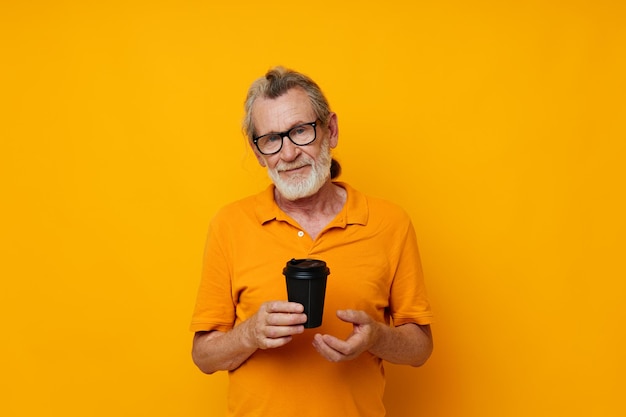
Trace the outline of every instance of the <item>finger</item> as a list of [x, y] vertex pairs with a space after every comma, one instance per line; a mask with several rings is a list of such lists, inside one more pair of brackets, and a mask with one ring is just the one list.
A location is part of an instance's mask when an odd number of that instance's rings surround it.
[[317, 350], [320, 355], [329, 361], [334, 362], [339, 362], [345, 359], [344, 355], [337, 351], [333, 349], [328, 345], [326, 343], [322, 335], [318, 334], [314, 336], [313, 345], [316, 350]]
[[292, 341], [292, 336], [284, 336], [286, 337], [276, 338], [267, 338], [263, 339], [259, 345], [260, 349], [271, 349], [281, 347], [287, 344]]
[[323, 335], [321, 338], [325, 346], [334, 351], [346, 356], [352, 355], [354, 352], [354, 346], [348, 341], [342, 340], [330, 335]]
[[365, 312], [361, 310], [337, 310], [336, 314], [339, 319], [345, 322], [360, 325], [369, 324], [372, 320], [370, 316]]
[[263, 333], [266, 338], [273, 339], [278, 339], [291, 336], [296, 334], [300, 334], [304, 332], [304, 325], [296, 325], [294, 326], [265, 326]]
[[264, 304], [265, 311], [269, 313], [303, 313], [304, 309], [303, 305], [299, 303], [284, 301], [271, 301]]
[[300, 325], [301, 326], [264, 326], [257, 334], [257, 346], [262, 349], [275, 348], [285, 345], [291, 341], [293, 335], [299, 334], [304, 332], [304, 326]]
[[291, 326], [303, 324], [308, 320], [306, 314], [300, 313], [271, 313], [266, 315], [266, 324], [272, 326]]
[[314, 344], [320, 353], [329, 360], [336, 361], [351, 359], [357, 351], [355, 346], [352, 343], [342, 340], [330, 335], [317, 335], [314, 339]]

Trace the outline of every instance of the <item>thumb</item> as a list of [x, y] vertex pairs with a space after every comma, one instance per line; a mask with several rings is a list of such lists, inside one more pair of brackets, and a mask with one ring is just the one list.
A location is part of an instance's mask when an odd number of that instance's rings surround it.
[[368, 314], [363, 311], [357, 310], [337, 310], [336, 314], [339, 319], [345, 322], [356, 324], [368, 324], [371, 320]]

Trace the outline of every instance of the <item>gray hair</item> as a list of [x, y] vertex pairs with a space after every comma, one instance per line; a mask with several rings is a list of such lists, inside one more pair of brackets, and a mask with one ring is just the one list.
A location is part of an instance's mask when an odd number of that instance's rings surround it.
[[[257, 134], [252, 118], [252, 108], [254, 103], [258, 98], [273, 99], [277, 98], [294, 88], [302, 88], [307, 94], [316, 116], [324, 127], [328, 125], [331, 112], [329, 104], [320, 87], [310, 78], [304, 74], [278, 66], [271, 69], [262, 77], [253, 82], [248, 91], [244, 105], [245, 112], [242, 126], [248, 140], [252, 141]], [[331, 179], [336, 177], [341, 173], [341, 168], [338, 162], [333, 159], [331, 165]]]
[[278, 66], [271, 69], [262, 77], [253, 82], [248, 91], [244, 106], [245, 113], [243, 123], [243, 130], [250, 141], [257, 135], [252, 118], [252, 107], [257, 98], [275, 99], [286, 93], [293, 88], [302, 88], [308, 95], [312, 106], [317, 118], [321, 121], [323, 125], [327, 125], [331, 111], [328, 102], [320, 88], [312, 79], [305, 75], [283, 67]]

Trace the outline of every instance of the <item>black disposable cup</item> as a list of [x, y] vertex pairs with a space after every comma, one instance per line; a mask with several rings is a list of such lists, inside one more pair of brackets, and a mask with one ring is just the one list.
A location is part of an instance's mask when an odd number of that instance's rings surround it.
[[312, 328], [319, 327], [322, 322], [327, 277], [331, 272], [324, 261], [313, 259], [293, 259], [288, 261], [283, 271], [286, 278], [287, 292], [289, 301], [299, 303], [304, 306], [304, 312], [307, 316], [307, 321], [304, 325], [305, 328]]

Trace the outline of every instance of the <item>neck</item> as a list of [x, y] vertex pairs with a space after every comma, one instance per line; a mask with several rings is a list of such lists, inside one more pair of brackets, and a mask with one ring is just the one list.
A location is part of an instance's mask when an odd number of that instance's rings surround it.
[[346, 191], [341, 187], [328, 180], [316, 193], [311, 196], [295, 200], [288, 200], [281, 195], [277, 188], [274, 188], [274, 197], [277, 204], [284, 212], [297, 217], [304, 216], [309, 218], [321, 215], [333, 215], [339, 212], [342, 208], [346, 200]]

